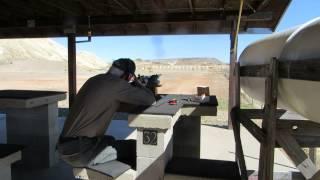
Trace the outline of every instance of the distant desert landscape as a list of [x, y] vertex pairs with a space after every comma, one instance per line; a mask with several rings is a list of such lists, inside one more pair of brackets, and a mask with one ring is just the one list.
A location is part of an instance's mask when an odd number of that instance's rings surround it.
[[[67, 54], [67, 49], [51, 39], [25, 39], [15, 40], [0, 40], [0, 89], [24, 89], [39, 90], [68, 91]], [[227, 116], [228, 80], [229, 65], [223, 63], [217, 59], [213, 58], [182, 58], [180, 59], [172, 59], [148, 60], [136, 59], [137, 73], [142, 75], [161, 74], [160, 80], [162, 87], [159, 88], [159, 93], [196, 94], [196, 86], [209, 86], [211, 95], [216, 95], [219, 101], [219, 114], [218, 119], [225, 121]], [[105, 73], [111, 64], [89, 52], [77, 52], [77, 88], [79, 89], [87, 79], [97, 74]], [[59, 103], [59, 107], [68, 107], [68, 102], [66, 100]]]

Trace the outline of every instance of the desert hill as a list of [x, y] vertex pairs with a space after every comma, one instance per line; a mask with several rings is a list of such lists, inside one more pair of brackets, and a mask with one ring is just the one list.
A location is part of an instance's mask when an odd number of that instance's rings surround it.
[[[67, 69], [67, 49], [53, 40], [51, 39], [6, 39], [4, 40], [0, 40], [0, 71], [19, 72], [65, 72]], [[105, 69], [108, 65], [105, 61], [93, 54], [89, 52], [77, 52], [77, 64], [80, 71], [90, 71], [100, 69]]]

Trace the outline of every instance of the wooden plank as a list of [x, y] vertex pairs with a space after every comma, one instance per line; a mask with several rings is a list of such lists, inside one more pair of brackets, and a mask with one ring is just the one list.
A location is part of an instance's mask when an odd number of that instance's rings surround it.
[[[264, 115], [264, 109], [241, 109], [241, 113], [245, 114], [246, 116], [247, 117], [251, 119], [262, 119]], [[277, 109], [276, 114], [276, 118], [278, 119], [287, 111], [285, 110], [281, 109]]]
[[319, 180], [320, 178], [320, 171], [318, 171], [312, 178], [311, 180]]
[[[285, 130], [289, 130], [290, 134], [293, 135], [293, 136], [301, 147], [320, 147], [320, 124], [311, 121], [297, 120], [278, 120], [277, 123], [277, 132], [280, 131]], [[251, 120], [251, 118], [254, 119], [252, 118], [257, 118], [255, 111], [253, 111], [245, 109], [240, 109], [239, 119], [244, 127], [260, 142], [264, 141], [265, 137], [265, 134], [258, 125]], [[279, 147], [278, 143], [275, 147]], [[248, 115], [251, 116], [249, 119]], [[259, 111], [259, 117], [260, 115], [261, 111], [260, 113]]]
[[317, 168], [317, 148], [309, 148], [309, 157], [311, 160], [315, 165]]
[[[177, 30], [187, 27], [183, 24], [189, 22], [189, 21], [181, 23], [177, 22], [172, 22], [168, 23], [164, 22], [159, 22], [162, 26], [172, 25], [171, 31], [169, 28], [163, 28], [159, 29], [155, 24], [151, 22], [145, 23], [135, 23], [129, 24], [126, 35], [158, 35], [179, 34], [209, 34], [224, 34], [229, 33], [229, 28], [221, 28], [217, 29], [214, 25], [203, 22], [196, 22], [201, 25], [201, 24], [205, 25], [200, 28], [196, 28], [196, 33], [193, 28], [188, 28], [182, 32]], [[15, 27], [10, 26], [8, 27], [0, 28], [0, 39], [3, 38], [7, 39], [12, 38], [26, 38], [53, 37], [65, 37], [64, 28], [60, 23], [56, 21], [57, 25], [43, 26], [37, 26], [34, 28], [28, 28], [23, 26]], [[123, 36], [119, 23], [115, 24], [92, 24], [91, 26], [94, 31], [92, 33], [93, 36], [114, 36], [118, 35]], [[77, 36], [87, 36], [88, 32], [88, 23], [84, 24], [77, 25]], [[146, 34], [146, 30], [143, 24], [147, 24], [149, 28], [150, 26], [148, 33]], [[220, 22], [220, 20], [212, 20], [209, 22]], [[110, 19], [108, 16], [106, 19]], [[94, 20], [91, 17], [93, 23]], [[151, 27], [155, 26], [154, 28]]]
[[[280, 61], [279, 64], [279, 78], [292, 79], [303, 80], [316, 81], [320, 81], [320, 63], [319, 59], [312, 59], [310, 60], [286, 61]], [[251, 66], [242, 66], [240, 69], [240, 74], [241, 76], [254, 77], [265, 77], [268, 75], [268, 71], [269, 65], [255, 65]]]
[[294, 79], [305, 80], [316, 81], [320, 81], [320, 59], [312, 59], [308, 60], [290, 61], [285, 61], [280, 63], [279, 70], [279, 76], [282, 78]]
[[235, 104], [235, 77], [234, 73], [235, 65], [236, 61], [237, 53], [234, 46], [235, 44], [236, 23], [234, 20], [231, 27], [232, 30], [230, 34], [230, 59], [229, 78], [229, 92], [228, 111], [229, 111], [228, 118], [228, 128], [231, 129], [232, 127], [232, 121], [230, 115], [230, 113], [233, 108]]
[[233, 126], [233, 130], [236, 144], [236, 162], [237, 162], [240, 169], [240, 173], [241, 177], [242, 180], [247, 180], [248, 178], [247, 170], [245, 161], [243, 149], [242, 145], [240, 129], [240, 125], [239, 112], [241, 104], [240, 91], [241, 91], [240, 84], [240, 65], [238, 61], [235, 65], [235, 100], [236, 112], [231, 112], [233, 117], [231, 117]]
[[277, 128], [280, 129], [289, 129], [291, 133], [291, 134], [299, 136], [310, 136], [319, 137], [320, 135], [320, 124], [311, 121], [305, 120], [294, 120], [282, 119], [277, 121]]
[[288, 130], [281, 130], [283, 131], [279, 131], [277, 137], [277, 141], [287, 154], [300, 171], [304, 176], [307, 180], [313, 177], [317, 172], [317, 170], [315, 166], [312, 162], [307, 156], [296, 141], [292, 136]]
[[[319, 135], [320, 131], [318, 131], [317, 136], [312, 132], [317, 130], [312, 130], [308, 131], [308, 129], [305, 129], [302, 133], [301, 128], [296, 130], [291, 129], [291, 125], [289, 128], [286, 122], [285, 125], [282, 122], [282, 120], [278, 120], [277, 125], [277, 132], [284, 130], [289, 130], [290, 133], [295, 139], [301, 147], [312, 147], [312, 148], [316, 147], [320, 147], [320, 140]], [[265, 133], [264, 133], [260, 127], [249, 118], [248, 118], [244, 112], [243, 114], [241, 109], [239, 116], [239, 119], [244, 127], [250, 132], [250, 134], [254, 136], [256, 140], [260, 141], [258, 142], [263, 142], [266, 137]], [[276, 143], [276, 147], [280, 147], [278, 143]]]
[[237, 119], [239, 116], [238, 111], [239, 113], [239, 108], [235, 107], [236, 108], [233, 108], [231, 112], [230, 112], [232, 124], [235, 141], [236, 147], [236, 162], [237, 162], [240, 169], [241, 175], [241, 179], [243, 180], [247, 180], [248, 178], [248, 176], [244, 156], [241, 139], [240, 134], [240, 125], [239, 120], [237, 123]]
[[267, 64], [263, 65], [258, 65], [242, 66], [240, 68], [240, 76], [251, 77], [266, 77], [268, 75], [269, 65], [270, 64]]
[[259, 126], [254, 123], [251, 119], [247, 117], [245, 113], [242, 113], [242, 110], [239, 115], [240, 120], [244, 127], [260, 142], [263, 142], [265, 140], [266, 136], [265, 134]]
[[235, 80], [235, 103], [236, 107], [239, 107], [238, 111], [240, 109], [241, 105], [241, 94], [240, 79], [240, 64], [238, 61], [235, 65], [235, 77], [236, 75]]
[[[108, 16], [104, 15], [98, 16], [91, 16], [92, 26], [97, 25], [125, 24], [139, 24], [170, 23], [181, 22], [185, 23], [189, 22], [214, 21], [230, 21], [226, 18], [233, 16], [237, 16], [239, 10], [230, 10], [226, 11], [214, 11], [208, 12], [206, 11], [202, 12], [198, 12], [190, 17], [190, 12], [171, 12], [166, 14], [164, 17], [163, 14], [142, 14], [126, 15], [128, 14], [120, 15], [116, 15]], [[39, 27], [43, 27], [54, 26], [59, 25], [62, 29], [64, 26], [64, 20], [61, 20], [61, 17], [46, 17], [36, 18], [35, 16], [36, 25]], [[7, 28], [12, 27], [10, 28], [20, 27], [25, 24], [27, 19], [18, 19], [12, 23], [11, 21], [6, 24], [0, 24], [0, 28]], [[88, 22], [88, 15], [80, 15], [74, 17], [78, 27], [82, 25], [87, 26]], [[253, 13], [249, 10], [244, 10], [243, 13], [245, 17]]]
[[320, 147], [320, 140], [319, 136], [301, 136], [292, 134], [293, 136], [301, 147], [309, 148], [313, 148]]
[[69, 34], [68, 37], [68, 72], [69, 90], [69, 106], [70, 108], [73, 103], [77, 92], [76, 85], [76, 38], [75, 34]]
[[167, 6], [165, 1], [163, 0], [154, 0], [152, 1], [155, 6], [155, 12], [160, 13], [165, 13], [167, 12], [166, 8]]
[[134, 12], [128, 7], [124, 4], [122, 3], [118, 0], [113, 0], [113, 2], [114, 2], [120, 7], [126, 11], [131, 14], [134, 14]]
[[194, 1], [192, 0], [188, 0], [188, 3], [191, 14], [194, 14], [194, 9], [195, 5], [194, 7]]
[[259, 172], [259, 178], [264, 180], [273, 179], [274, 156], [274, 152], [276, 135], [276, 122], [277, 118], [276, 117], [277, 100], [278, 86], [277, 88], [278, 82], [278, 62], [276, 59], [272, 59], [270, 64], [269, 75], [266, 79], [265, 102], [265, 115], [263, 119], [262, 128], [266, 135], [266, 139], [261, 144], [260, 149]]

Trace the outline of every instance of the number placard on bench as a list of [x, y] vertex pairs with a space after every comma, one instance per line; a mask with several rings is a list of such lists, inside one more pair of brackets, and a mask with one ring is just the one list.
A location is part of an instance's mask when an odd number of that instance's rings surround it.
[[143, 130], [143, 144], [148, 145], [157, 145], [157, 136], [158, 132], [155, 130]]

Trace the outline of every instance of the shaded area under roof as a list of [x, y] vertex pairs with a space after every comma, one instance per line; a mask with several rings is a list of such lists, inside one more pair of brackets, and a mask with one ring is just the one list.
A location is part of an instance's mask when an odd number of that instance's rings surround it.
[[[231, 33], [232, 25], [238, 14], [240, 0], [22, 0], [0, 0], [0, 38], [48, 37], [62, 37], [71, 32], [75, 32], [77, 36], [87, 36], [88, 29], [92, 30], [92, 36], [98, 36], [137, 35], [159, 35], [182, 34], [216, 34]], [[275, 29], [291, 0], [246, 0], [245, 2], [240, 32], [253, 33], [252, 28], [257, 28], [272, 31]]]

